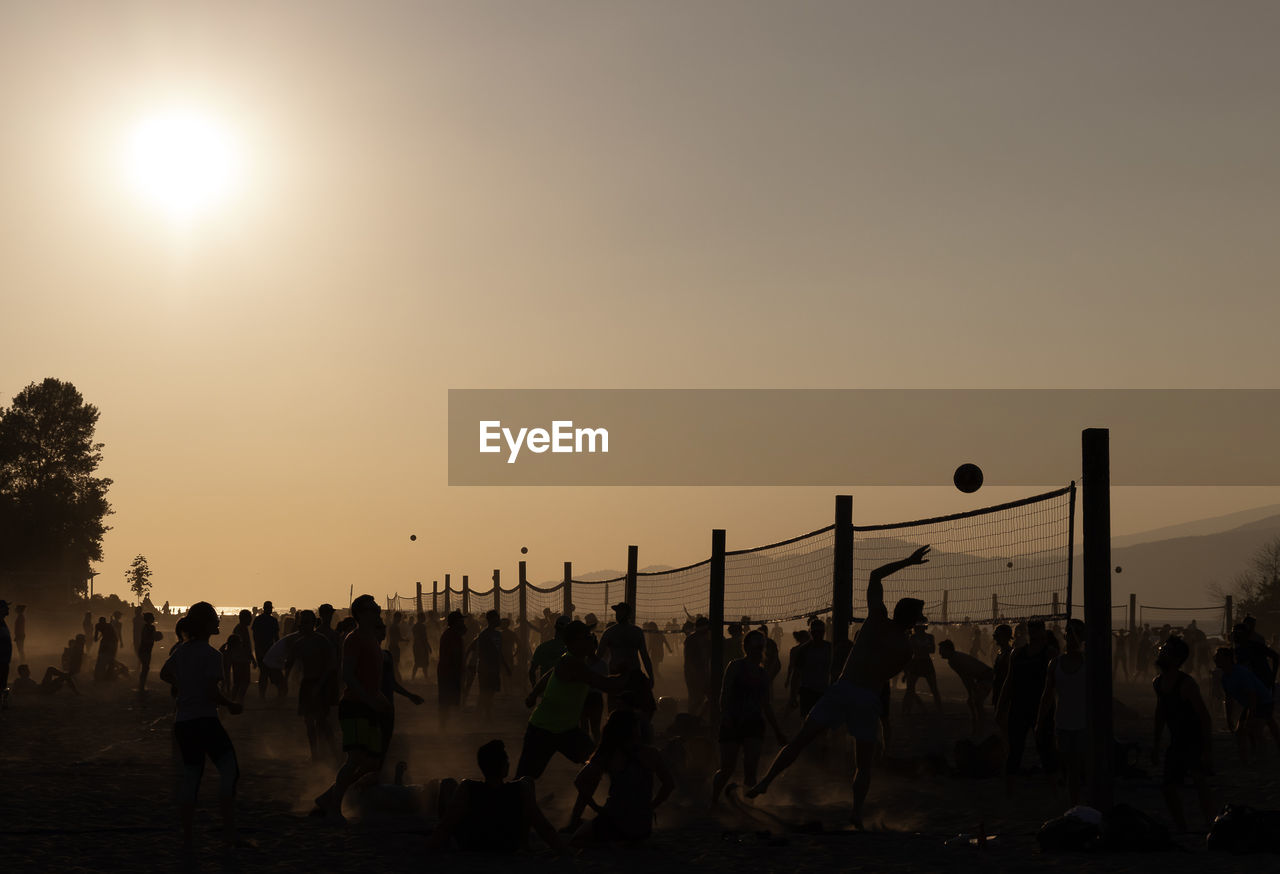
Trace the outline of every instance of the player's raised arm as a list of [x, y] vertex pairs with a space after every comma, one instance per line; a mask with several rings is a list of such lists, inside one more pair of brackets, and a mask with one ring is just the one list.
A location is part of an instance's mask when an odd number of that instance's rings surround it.
[[877, 610], [887, 612], [884, 601], [883, 579], [908, 566], [923, 564], [928, 562], [926, 556], [930, 549], [930, 545], [925, 545], [913, 552], [910, 556], [884, 565], [874, 570], [870, 576], [867, 591], [867, 597], [868, 611]]

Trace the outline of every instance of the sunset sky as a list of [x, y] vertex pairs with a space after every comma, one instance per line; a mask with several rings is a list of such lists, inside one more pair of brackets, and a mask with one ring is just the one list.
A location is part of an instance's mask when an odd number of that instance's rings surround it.
[[[380, 596], [463, 572], [484, 587], [496, 566], [512, 581], [524, 545], [535, 581], [557, 577], [565, 559], [584, 571], [624, 567], [628, 543], [639, 544], [641, 564], [683, 564], [706, 556], [712, 527], [725, 527], [733, 549], [827, 525], [836, 488], [448, 488], [446, 398], [449, 388], [1276, 388], [1280, 270], [1280, 6], [1273, 2], [560, 2], [0, 2], [0, 405], [45, 376], [71, 381], [102, 411], [103, 474], [116, 480], [98, 590], [124, 592], [123, 572], [137, 552], [151, 559], [157, 601], [345, 603], [349, 584]], [[1118, 535], [1280, 501], [1280, 489], [1116, 489], [1113, 528]], [[216, 163], [195, 175], [224, 181], [183, 207], [157, 200], [145, 179], [160, 160], [137, 144], [155, 124], [194, 128]], [[858, 520], [879, 522], [997, 503], [1035, 489], [849, 488]]]

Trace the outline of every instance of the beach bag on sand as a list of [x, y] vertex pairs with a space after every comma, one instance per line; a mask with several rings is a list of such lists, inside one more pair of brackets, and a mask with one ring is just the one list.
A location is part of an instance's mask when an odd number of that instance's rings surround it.
[[1037, 834], [1037, 838], [1041, 851], [1045, 853], [1090, 851], [1097, 847], [1101, 839], [1101, 832], [1097, 826], [1075, 816], [1065, 815], [1050, 820], [1044, 823]]
[[1280, 852], [1280, 812], [1258, 810], [1245, 806], [1227, 805], [1224, 810], [1215, 820], [1206, 839], [1207, 849], [1242, 854], [1264, 852]]
[[1167, 828], [1138, 809], [1126, 804], [1117, 804], [1103, 816], [1101, 849], [1116, 852], [1145, 852], [1177, 849]]

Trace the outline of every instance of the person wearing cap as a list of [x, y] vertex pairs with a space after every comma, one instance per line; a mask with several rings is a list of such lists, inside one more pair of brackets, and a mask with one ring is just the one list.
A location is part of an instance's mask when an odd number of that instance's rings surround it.
[[555, 634], [553, 638], [542, 643], [535, 649], [531, 658], [528, 675], [531, 688], [537, 685], [539, 679], [548, 671], [554, 668], [566, 651], [563, 632], [573, 620], [571, 616], [563, 614], [555, 619]]
[[907, 636], [922, 618], [923, 601], [915, 598], [901, 598], [890, 615], [884, 600], [883, 579], [907, 567], [927, 563], [930, 546], [924, 545], [905, 558], [879, 567], [871, 573], [866, 593], [867, 617], [852, 646], [838, 681], [827, 690], [810, 712], [796, 737], [779, 751], [764, 778], [747, 792], [747, 798], [765, 793], [774, 779], [795, 761], [803, 750], [830, 728], [843, 724], [856, 743], [856, 771], [853, 779], [854, 807], [850, 821], [861, 829], [863, 806], [870, 784], [881, 719], [881, 695], [891, 678], [904, 669], [913, 652]]
[[554, 668], [543, 675], [526, 699], [526, 706], [534, 708], [528, 723], [516, 772], [516, 778], [528, 777], [534, 780], [539, 779], [553, 756], [558, 752], [576, 764], [583, 764], [596, 747], [590, 736], [581, 726], [584, 704], [589, 690], [594, 687], [607, 692], [618, 691], [622, 685], [621, 677], [604, 677], [591, 671], [587, 663], [592, 644], [590, 634], [582, 621], [573, 621], [562, 631], [566, 651]]

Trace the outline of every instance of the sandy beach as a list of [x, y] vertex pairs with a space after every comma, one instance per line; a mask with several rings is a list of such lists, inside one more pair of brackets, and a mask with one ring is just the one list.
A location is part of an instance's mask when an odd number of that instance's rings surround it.
[[[433, 816], [358, 811], [349, 800], [350, 825], [339, 830], [307, 816], [311, 800], [334, 777], [333, 765], [311, 763], [294, 700], [260, 699], [252, 686], [242, 716], [222, 716], [240, 757], [238, 813], [241, 832], [257, 847], [223, 850], [216, 815], [216, 775], [205, 769], [194, 859], [181, 855], [174, 804], [174, 768], [171, 757], [172, 704], [166, 687], [154, 677], [142, 697], [121, 683], [102, 685], [82, 677], [81, 695], [19, 696], [0, 718], [0, 857], [10, 871], [234, 870], [239, 871], [411, 871], [438, 864], [449, 870], [510, 870], [512, 864], [565, 871], [662, 871], [690, 865], [716, 871], [920, 871], [997, 869], [1138, 870], [1157, 864], [1168, 871], [1242, 870], [1249, 862], [1203, 850], [1203, 836], [1177, 836], [1182, 851], [1152, 856], [1039, 853], [1034, 834], [1041, 823], [1066, 809], [1065, 796], [1041, 775], [1025, 779], [1012, 799], [1004, 798], [1002, 780], [909, 772], [911, 758], [942, 753], [953, 767], [953, 743], [968, 732], [959, 685], [941, 669], [945, 716], [899, 716], [900, 691], [895, 690], [894, 737], [871, 790], [867, 832], [844, 832], [851, 796], [838, 756], [796, 765], [763, 799], [708, 808], [704, 790], [675, 796], [659, 813], [655, 835], [641, 846], [591, 848], [560, 859], [541, 849], [510, 858], [428, 853], [423, 845], [434, 824]], [[437, 731], [433, 687], [420, 681], [408, 684], [428, 698], [420, 708], [400, 699], [392, 758], [408, 762], [408, 784], [475, 775], [474, 751], [483, 741], [500, 736], [517, 757], [527, 712], [517, 694], [501, 694], [492, 725], [476, 732], [469, 707], [461, 729], [442, 735]], [[1280, 808], [1280, 785], [1273, 777], [1280, 763], [1272, 749], [1259, 768], [1244, 768], [1216, 716], [1214, 802]], [[1159, 792], [1159, 771], [1149, 763], [1150, 687], [1124, 684], [1118, 695], [1134, 712], [1117, 718], [1117, 738], [1142, 741], [1147, 776], [1117, 779], [1117, 798], [1168, 821]], [[558, 757], [538, 784], [538, 797], [553, 824], [567, 822], [575, 767]], [[992, 838], [982, 850], [946, 844], [950, 838], [984, 828]], [[33, 669], [53, 659], [28, 652]], [[793, 711], [783, 727], [794, 732], [800, 720]], [[669, 669], [658, 691], [669, 691], [673, 676]]]

